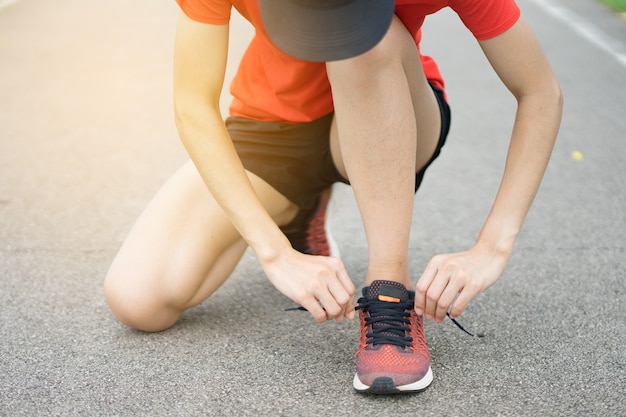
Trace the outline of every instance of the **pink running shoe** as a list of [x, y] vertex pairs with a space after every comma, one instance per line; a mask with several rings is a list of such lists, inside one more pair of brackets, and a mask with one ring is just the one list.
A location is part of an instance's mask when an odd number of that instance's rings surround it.
[[358, 300], [358, 306], [360, 321], [360, 343], [356, 355], [356, 373], [353, 384], [356, 391], [374, 394], [389, 394], [421, 391], [427, 388], [432, 381], [433, 377], [430, 365], [430, 357], [425, 341], [423, 319], [414, 313], [414, 301], [415, 293], [406, 289], [402, 284], [391, 281], [375, 281], [369, 286], [362, 289], [363, 297]]
[[326, 213], [331, 194], [331, 187], [321, 192], [316, 206], [309, 210], [300, 210], [294, 219], [287, 225], [280, 227], [290, 241], [294, 249], [306, 254], [339, 257], [339, 251], [336, 243], [330, 234], [328, 217]]

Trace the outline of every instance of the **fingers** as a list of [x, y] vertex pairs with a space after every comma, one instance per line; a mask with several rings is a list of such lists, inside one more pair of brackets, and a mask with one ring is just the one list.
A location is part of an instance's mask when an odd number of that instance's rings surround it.
[[321, 293], [315, 294], [315, 298], [320, 301], [319, 303], [325, 311], [326, 315], [326, 319], [332, 319], [336, 318], [341, 317], [344, 310], [346, 302], [339, 301], [347, 297], [344, 292], [340, 295], [339, 299], [335, 298], [330, 288], [324, 288]]
[[315, 262], [322, 262], [313, 279], [308, 280], [308, 284], [298, 296], [294, 297], [294, 300], [299, 303], [309, 311], [315, 321], [322, 322], [331, 319], [342, 321], [344, 317], [349, 319], [353, 319], [355, 315], [354, 310], [354, 301], [353, 301], [355, 289], [341, 261], [335, 258], [326, 258], [316, 257]]
[[337, 301], [344, 306], [342, 313], [337, 319], [339, 322], [344, 316], [350, 320], [354, 319], [355, 314], [354, 307], [354, 299], [355, 289], [354, 285], [346, 271], [344, 265], [339, 259], [334, 259], [338, 263], [337, 268], [337, 275], [338, 281], [333, 281], [331, 286], [328, 287]]
[[440, 256], [435, 256], [428, 264], [424, 272], [418, 281], [416, 286], [415, 303], [415, 310], [417, 315], [426, 315], [427, 311], [427, 306], [426, 297], [432, 283], [437, 275], [439, 268], [440, 260]]
[[[434, 317], [435, 321], [439, 323], [443, 321], [450, 308], [453, 304], [458, 295], [461, 290], [458, 281], [449, 281], [448, 285], [441, 295], [437, 301], [435, 308], [435, 313]], [[452, 316], [453, 318], [457, 316]]]
[[429, 280], [425, 280], [421, 285], [420, 290], [423, 294], [424, 304], [425, 306], [423, 311], [426, 319], [430, 320], [434, 319], [437, 322], [442, 322], [450, 306], [461, 289], [463, 284], [462, 274], [454, 264], [448, 263], [442, 260], [442, 257], [435, 257], [431, 263], [431, 277], [429, 285], [426, 288], [425, 283]]
[[430, 262], [416, 285], [415, 311], [419, 315], [423, 315], [428, 320], [433, 319], [437, 322], [442, 322], [448, 312], [452, 318], [458, 317], [464, 310], [469, 302], [486, 287], [485, 283], [490, 281], [485, 278], [485, 274], [494, 276], [491, 281], [495, 281], [499, 274], [487, 274], [488, 268], [484, 267], [485, 263], [479, 262], [475, 256], [471, 257], [466, 252], [457, 254], [435, 256]]
[[328, 318], [326, 311], [318, 301], [314, 299], [310, 300], [300, 301], [296, 301], [306, 309], [316, 322], [321, 323], [329, 319]]
[[449, 312], [451, 318], [455, 318], [462, 314], [468, 304], [480, 291], [480, 289], [475, 287], [470, 284], [463, 289], [455, 300], [454, 300]]

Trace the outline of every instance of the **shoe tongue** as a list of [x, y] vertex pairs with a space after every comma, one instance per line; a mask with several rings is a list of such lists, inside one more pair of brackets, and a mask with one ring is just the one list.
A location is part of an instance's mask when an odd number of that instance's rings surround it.
[[370, 286], [363, 288], [363, 296], [371, 300], [376, 300], [397, 303], [403, 302], [409, 300], [409, 292], [403, 284], [397, 282], [391, 281], [379, 280], [372, 282]]

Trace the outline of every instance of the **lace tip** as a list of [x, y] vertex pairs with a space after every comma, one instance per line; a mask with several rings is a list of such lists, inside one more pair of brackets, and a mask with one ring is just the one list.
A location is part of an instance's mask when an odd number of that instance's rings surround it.
[[301, 306], [297, 306], [299, 307], [295, 307], [285, 308], [284, 310], [285, 312], [290, 311], [308, 311], [307, 309]]
[[446, 314], [455, 325], [461, 330], [470, 336], [472, 337], [476, 336], [474, 334], [464, 328], [456, 319], [452, 318], [448, 312]]

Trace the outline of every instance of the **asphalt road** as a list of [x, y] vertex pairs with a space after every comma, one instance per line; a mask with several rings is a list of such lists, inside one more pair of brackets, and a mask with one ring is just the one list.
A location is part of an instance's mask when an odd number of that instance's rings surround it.
[[[131, 224], [158, 187], [186, 158], [175, 131], [171, 103], [171, 55], [178, 8], [172, 0], [0, 1], [0, 405], [0, 416], [199, 416], [253, 415], [258, 416], [493, 416], [626, 416], [626, 289], [625, 276], [626, 193], [626, 20], [587, 0], [519, 0], [520, 6], [536, 31], [562, 84], [566, 103], [562, 129], [545, 179], [505, 274], [497, 284], [474, 301], [462, 317], [462, 324], [484, 336], [472, 339], [450, 324], [426, 324], [435, 380], [426, 392], [411, 396], [371, 397], [356, 394], [351, 387], [357, 338], [357, 323], [315, 325], [307, 314], [282, 312], [292, 304], [269, 285], [252, 254], [247, 253], [233, 276], [211, 300], [186, 313], [177, 327], [159, 334], [146, 334], [126, 329], [112, 318], [102, 297], [102, 278]], [[489, 68], [476, 43], [453, 13], [443, 12], [426, 20], [424, 51], [436, 57], [447, 80], [454, 121], [449, 141], [417, 196], [411, 243], [411, 268], [417, 276], [433, 254], [464, 249], [472, 243], [488, 211], [501, 174], [514, 108], [513, 100]], [[337, 186], [332, 210], [334, 233], [354, 283], [360, 287], [367, 262], [363, 235], [350, 189]], [[232, 57], [235, 62], [252, 30], [238, 19], [233, 25]]]

